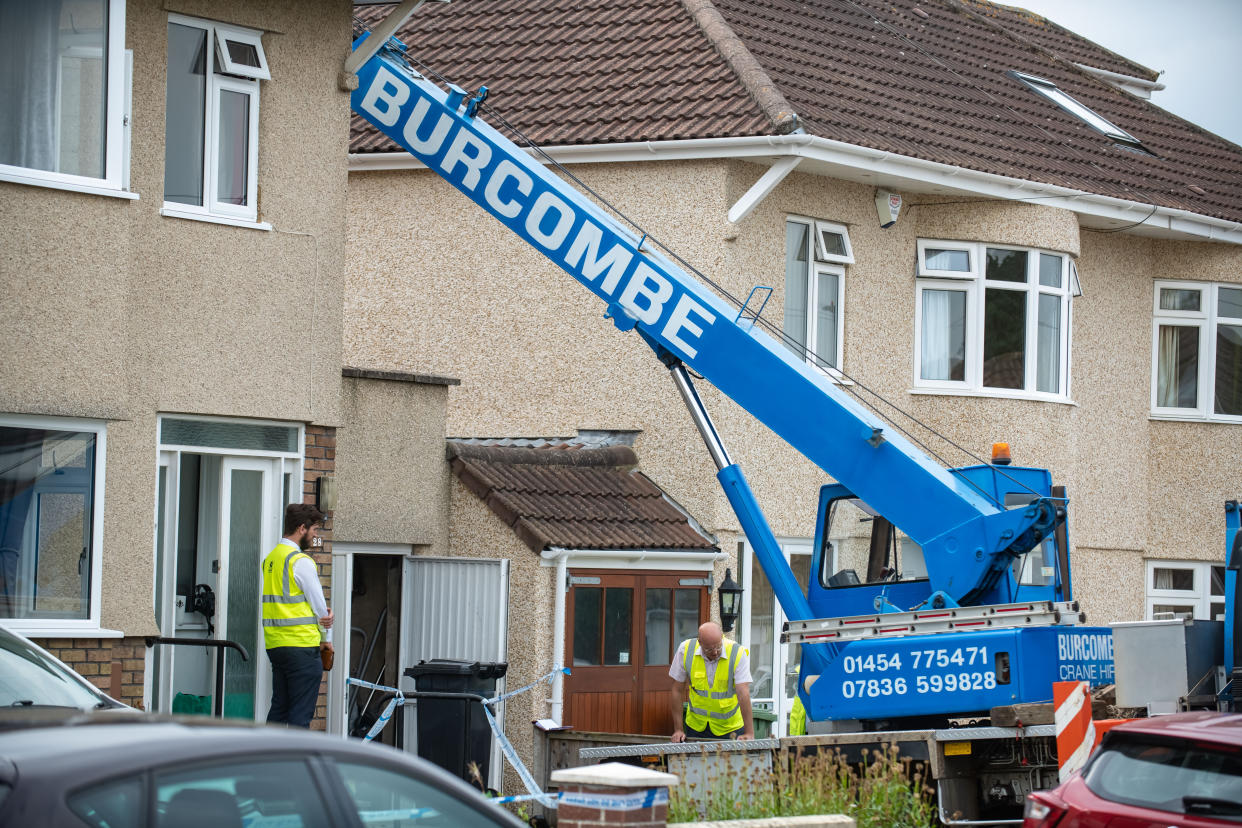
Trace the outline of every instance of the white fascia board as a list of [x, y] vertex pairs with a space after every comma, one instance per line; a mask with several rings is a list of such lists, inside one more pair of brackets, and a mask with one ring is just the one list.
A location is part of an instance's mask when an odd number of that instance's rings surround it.
[[1079, 63], [1075, 63], [1076, 67], [1089, 74], [1132, 93], [1141, 98], [1149, 99], [1152, 92], [1164, 90], [1167, 86], [1157, 81], [1150, 81], [1137, 77], [1109, 71]]
[[607, 569], [631, 567], [640, 562], [645, 569], [664, 570], [682, 570], [710, 572], [715, 561], [725, 560], [727, 556], [723, 552], [677, 549], [643, 549], [639, 550], [603, 549], [571, 549], [558, 547], [545, 550], [540, 553], [542, 567], [555, 566], [562, 558], [570, 567]]
[[[984, 197], [1059, 207], [1084, 216], [1128, 223], [1142, 222], [1143, 229], [1156, 229], [1198, 238], [1242, 245], [1242, 224], [1182, 210], [1126, 200], [1048, 184], [982, 172], [804, 134], [770, 136], [755, 136], [649, 142], [543, 147], [544, 153], [561, 164], [718, 159], [756, 160], [770, 164], [794, 155], [808, 161], [867, 172], [882, 178], [904, 179], [928, 186], [942, 186]], [[405, 152], [349, 155], [349, 171], [421, 169], [423, 165]]]

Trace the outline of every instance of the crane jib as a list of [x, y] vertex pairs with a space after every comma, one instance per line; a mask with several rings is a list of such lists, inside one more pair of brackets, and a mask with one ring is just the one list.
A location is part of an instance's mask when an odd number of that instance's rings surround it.
[[[1009, 583], [1014, 546], [1040, 539], [1027, 532], [1038, 519], [1026, 510], [1006, 509], [971, 482], [935, 464], [897, 429], [892, 429], [803, 357], [767, 334], [664, 254], [647, 244], [645, 236], [622, 223], [474, 113], [478, 100], [452, 84], [445, 90], [408, 68], [403, 57], [385, 47], [357, 69], [358, 85], [350, 97], [354, 111], [599, 297], [621, 331], [637, 327], [662, 360], [679, 359], [873, 508], [886, 515], [923, 548], [931, 587], [954, 597], [985, 598], [1000, 580]], [[780, 595], [782, 605], [791, 617], [806, 617], [803, 595]], [[774, 558], [774, 569], [787, 566]]]
[[660, 272], [658, 258], [639, 250], [641, 238], [623, 238], [588, 215], [588, 210], [557, 195], [553, 182], [568, 187], [528, 159], [515, 145], [511, 154], [505, 144], [486, 134], [492, 128], [464, 117], [447, 103], [449, 96], [428, 82], [418, 82], [374, 59], [359, 70], [360, 86], [354, 93], [354, 107], [390, 137], [615, 308], [619, 307], [629, 318], [657, 334], [662, 344], [683, 358], [694, 359], [705, 334], [721, 315], [704, 297], [692, 296], [682, 285]]

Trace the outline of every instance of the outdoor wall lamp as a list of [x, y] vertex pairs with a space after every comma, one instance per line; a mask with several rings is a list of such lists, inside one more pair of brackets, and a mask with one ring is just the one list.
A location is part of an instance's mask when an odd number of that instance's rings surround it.
[[735, 621], [740, 613], [742, 588], [731, 578], [731, 569], [727, 568], [724, 579], [718, 587], [718, 596], [722, 631], [727, 632], [732, 630]]

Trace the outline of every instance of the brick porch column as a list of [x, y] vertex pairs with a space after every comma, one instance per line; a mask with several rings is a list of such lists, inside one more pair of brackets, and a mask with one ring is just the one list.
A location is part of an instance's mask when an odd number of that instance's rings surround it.
[[559, 788], [561, 796], [557, 811], [558, 828], [596, 828], [600, 826], [625, 825], [634, 828], [662, 828], [666, 825], [669, 788], [679, 782], [678, 776], [621, 763], [607, 763], [591, 766], [553, 771], [550, 781]]

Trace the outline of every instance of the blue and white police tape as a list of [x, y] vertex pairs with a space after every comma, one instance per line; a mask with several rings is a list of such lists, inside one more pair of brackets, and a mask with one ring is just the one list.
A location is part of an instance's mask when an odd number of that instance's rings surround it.
[[505, 757], [514, 768], [532, 798], [549, 808], [556, 807], [556, 797], [544, 793], [532, 777], [486, 705], [481, 707]]
[[[557, 806], [557, 797], [543, 792], [530, 774], [496, 720], [489, 707], [525, 692], [543, 683], [551, 681], [559, 674], [571, 675], [571, 669], [557, 666], [554, 670], [526, 686], [483, 701], [482, 706], [487, 721], [505, 757], [514, 768], [529, 793], [525, 795], [490, 799], [497, 804], [535, 800], [546, 807], [553, 808]], [[371, 740], [380, 733], [389, 720], [395, 707], [406, 704], [406, 699], [400, 689], [376, 684], [350, 677], [346, 684], [392, 693], [393, 697], [363, 740]]]
[[630, 811], [643, 809], [662, 804], [667, 804], [669, 800], [668, 787], [650, 789], [629, 794], [612, 794], [578, 791], [562, 792], [559, 797], [561, 803], [611, 811]]
[[405, 698], [400, 689], [379, 685], [351, 677], [347, 679], [347, 685], [354, 685], [365, 688], [394, 693], [394, 696], [377, 719], [370, 730], [364, 738], [365, 742], [373, 739], [379, 734], [390, 719], [394, 710], [405, 703]]
[[493, 705], [525, 692], [543, 683], [553, 680], [558, 674], [571, 675], [571, 670], [566, 667], [557, 667], [551, 672], [531, 683], [527, 685], [504, 694], [484, 701], [484, 705]]

